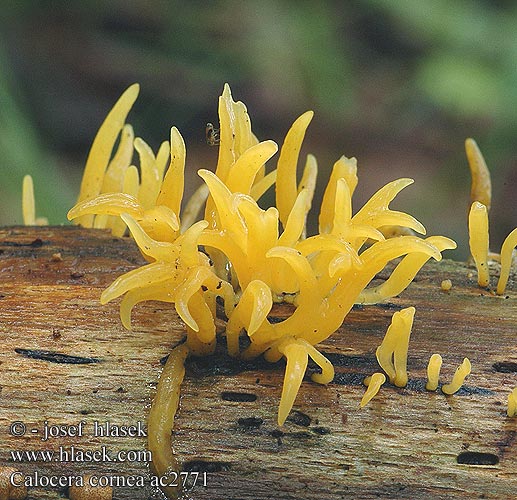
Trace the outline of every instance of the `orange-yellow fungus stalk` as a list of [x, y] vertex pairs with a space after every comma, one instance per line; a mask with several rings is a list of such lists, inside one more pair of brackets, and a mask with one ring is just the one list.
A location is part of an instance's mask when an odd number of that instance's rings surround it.
[[380, 366], [387, 374], [391, 382], [399, 387], [406, 387], [408, 378], [407, 373], [407, 357], [409, 342], [415, 311], [415, 307], [409, 307], [396, 312], [393, 315], [391, 323], [380, 346], [376, 349], [376, 356]]
[[438, 388], [440, 371], [442, 364], [442, 357], [438, 354], [433, 354], [430, 358], [427, 368], [427, 376], [428, 380], [426, 385], [426, 389], [430, 391], [434, 391]]
[[489, 284], [489, 272], [488, 263], [489, 241], [488, 215], [486, 206], [477, 201], [472, 203], [469, 215], [469, 244], [471, 253], [476, 265], [478, 276], [478, 285], [486, 288]]
[[471, 203], [479, 202], [486, 206], [488, 212], [490, 210], [492, 193], [490, 172], [475, 140], [471, 138], [467, 138], [465, 142], [465, 148], [472, 178], [470, 200], [471, 198]]
[[501, 252], [501, 268], [500, 275], [497, 286], [497, 294], [501, 295], [504, 293], [509, 277], [513, 256], [513, 251], [517, 244], [517, 227], [506, 237], [502, 245]]
[[366, 390], [361, 400], [360, 405], [361, 408], [365, 406], [378, 392], [381, 386], [385, 383], [386, 379], [385, 374], [378, 372], [369, 377], [368, 378], [368, 385]]
[[508, 397], [507, 412], [508, 417], [517, 417], [517, 387], [513, 389], [513, 390], [509, 395]]
[[448, 395], [451, 395], [457, 392], [461, 387], [465, 379], [471, 372], [471, 364], [468, 358], [464, 358], [463, 362], [459, 365], [452, 379], [451, 383], [442, 386], [442, 392]]

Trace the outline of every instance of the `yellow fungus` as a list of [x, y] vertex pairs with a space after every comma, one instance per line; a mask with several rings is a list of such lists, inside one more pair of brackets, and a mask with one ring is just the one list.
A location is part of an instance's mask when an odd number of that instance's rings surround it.
[[471, 253], [476, 265], [478, 276], [478, 284], [482, 287], [487, 287], [489, 283], [488, 253], [489, 249], [489, 240], [488, 217], [486, 206], [476, 201], [472, 203], [469, 215], [469, 244]]
[[430, 358], [427, 368], [427, 378], [428, 380], [426, 385], [426, 389], [430, 391], [434, 391], [437, 389], [439, 382], [439, 377], [440, 371], [442, 364], [442, 357], [438, 354], [433, 354]]
[[[400, 191], [414, 182], [410, 179], [397, 179], [382, 187], [354, 215], [351, 199], [357, 184], [357, 161], [342, 156], [334, 165], [319, 212], [319, 233], [306, 237], [306, 220], [314, 195], [318, 167], [315, 157], [309, 154], [299, 183], [296, 167], [305, 133], [314, 113], [309, 111], [300, 116], [290, 129], [280, 150], [277, 168], [266, 173], [266, 164], [280, 149], [272, 140], [258, 141], [251, 129], [251, 121], [243, 102], [234, 101], [226, 84], [219, 100], [219, 154], [215, 172], [203, 169], [198, 172], [204, 183], [180, 211], [183, 198], [186, 148], [178, 129], [171, 127], [170, 143], [163, 143], [156, 155], [142, 139], [135, 138], [131, 127], [123, 124], [139, 89], [132, 87], [119, 100], [98, 133], [89, 158], [78, 204], [69, 211], [69, 218], [111, 228], [114, 234], [123, 235], [126, 225], [148, 264], [118, 277], [100, 296], [103, 304], [122, 296], [119, 313], [124, 327], [131, 327], [131, 311], [140, 301], [155, 300], [171, 303], [187, 328], [186, 344], [171, 353], [171, 368], [164, 368], [149, 426], [155, 471], [178, 470], [170, 449], [170, 436], [186, 354], [203, 355], [214, 351], [216, 344], [216, 301], [219, 296], [224, 302], [228, 354], [246, 359], [262, 355], [271, 363], [286, 358], [286, 368], [278, 414], [278, 424], [283, 425], [295, 402], [310, 357], [322, 371], [311, 376], [314, 382], [327, 384], [334, 378], [334, 366], [316, 347], [338, 329], [356, 301], [377, 302], [404, 290], [429, 257], [440, 260], [442, 251], [456, 246], [452, 240], [436, 235], [423, 240], [412, 232], [426, 234], [423, 225], [410, 215], [388, 207]], [[414, 307], [396, 313], [377, 356], [393, 383], [403, 387], [407, 382], [407, 352]], [[405, 256], [384, 285], [363, 291], [389, 261]], [[281, 323], [269, 320], [274, 302], [293, 303], [294, 312]], [[261, 208], [256, 202], [274, 183], [277, 207]], [[369, 383], [362, 405], [372, 398], [386, 377], [377, 372]], [[381, 230], [389, 226], [397, 226], [404, 235], [386, 240]], [[139, 170], [130, 162], [134, 147], [140, 159]], [[245, 334], [250, 344], [241, 352], [239, 339]], [[117, 135], [121, 134], [118, 149], [110, 159]], [[203, 221], [195, 221], [205, 202]], [[171, 390], [171, 398], [162, 396], [165, 390]]]
[[298, 191], [296, 176], [296, 170], [301, 146], [308, 126], [313, 117], [313, 111], [308, 111], [296, 119], [286, 136], [284, 143], [281, 149], [277, 167], [276, 196], [276, 205], [278, 209], [280, 221], [285, 225], [288, 216], [294, 204]]
[[508, 399], [507, 414], [510, 417], [517, 417], [517, 387], [513, 389], [513, 391], [508, 395]]
[[[107, 116], [100, 128], [94, 140], [86, 163], [78, 199], [78, 202], [90, 199], [100, 194], [104, 181], [104, 177], [110, 158], [112, 150], [116, 140], [124, 126], [127, 115], [138, 95], [139, 91], [139, 84], [134, 84], [127, 89], [122, 95]], [[86, 227], [91, 227], [93, 224], [93, 214], [87, 214], [80, 217], [76, 222]]]
[[471, 364], [468, 358], [464, 358], [463, 362], [459, 365], [456, 371], [450, 384], [446, 384], [442, 386], [442, 392], [448, 395], [451, 395], [457, 392], [461, 387], [463, 383], [465, 378], [471, 373]]
[[386, 379], [385, 374], [377, 372], [372, 375], [369, 379], [367, 389], [361, 400], [360, 405], [361, 408], [365, 406], [378, 392], [381, 386], [385, 383]]
[[[152, 455], [152, 467], [155, 474], [159, 477], [165, 477], [169, 474], [179, 474], [179, 464], [172, 450], [171, 439], [175, 415], [178, 408], [180, 396], [180, 388], [185, 373], [184, 362], [190, 352], [186, 344], [182, 344], [172, 350], [164, 367], [157, 386], [156, 394], [149, 413], [148, 422], [148, 445]], [[178, 487], [168, 486], [165, 491], [170, 498], [178, 498]], [[167, 484], [181, 484], [180, 482], [168, 481]]]
[[409, 307], [396, 312], [393, 315], [391, 323], [380, 346], [376, 349], [376, 355], [378, 362], [381, 367], [387, 374], [391, 382], [399, 387], [403, 387], [407, 385], [407, 357], [409, 342], [415, 311], [415, 307]]
[[501, 268], [500, 275], [497, 286], [497, 294], [501, 295], [504, 293], [509, 277], [513, 256], [513, 251], [517, 244], [517, 227], [507, 236], [502, 245], [501, 250]]
[[442, 291], [446, 292], [451, 290], [452, 286], [452, 281], [449, 279], [444, 279], [446, 280], [442, 280], [441, 285], [440, 284]]
[[467, 138], [465, 142], [465, 148], [472, 178], [471, 187], [471, 203], [479, 202], [486, 206], [488, 212], [490, 210], [492, 193], [490, 173], [483, 156], [476, 142], [471, 138]]
[[48, 224], [47, 218], [43, 217], [36, 217], [35, 204], [33, 181], [32, 177], [30, 175], [26, 175], [23, 180], [22, 189], [22, 208], [24, 225], [31, 226], [37, 225], [39, 226]]
[[33, 184], [33, 180], [30, 175], [26, 175], [23, 180], [22, 201], [23, 213], [23, 217], [24, 225], [35, 225], [35, 205]]

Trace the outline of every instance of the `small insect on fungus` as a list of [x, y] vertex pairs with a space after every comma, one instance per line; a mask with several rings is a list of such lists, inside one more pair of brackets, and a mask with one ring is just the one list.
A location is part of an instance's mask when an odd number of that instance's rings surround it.
[[214, 127], [212, 123], [208, 123], [207, 122], [205, 131], [207, 144], [211, 146], [215, 146], [219, 145], [220, 141], [219, 130]]

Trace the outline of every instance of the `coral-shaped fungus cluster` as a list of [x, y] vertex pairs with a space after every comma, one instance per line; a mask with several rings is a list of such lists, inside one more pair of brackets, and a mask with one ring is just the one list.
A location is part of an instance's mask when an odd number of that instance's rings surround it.
[[[355, 303], [374, 303], [401, 293], [430, 257], [440, 260], [442, 250], [456, 248], [453, 241], [440, 235], [424, 239], [409, 233], [388, 239], [382, 234], [386, 226], [398, 226], [425, 235], [423, 225], [408, 214], [391, 210], [388, 205], [402, 189], [413, 182], [409, 179], [398, 179], [382, 187], [355, 215], [352, 210], [352, 196], [357, 184], [356, 159], [342, 157], [335, 162], [321, 203], [318, 234], [306, 236], [306, 221], [316, 185], [317, 163], [313, 155], [308, 155], [301, 180], [297, 182], [297, 167], [301, 146], [313, 113], [307, 111], [295, 121], [285, 137], [275, 168], [266, 170], [266, 165], [278, 151], [278, 145], [270, 140], [260, 142], [252, 132], [250, 119], [244, 104], [233, 100], [227, 84], [219, 101], [220, 136], [218, 161], [215, 173], [204, 169], [198, 172], [204, 183], [180, 212], [184, 190], [185, 144], [178, 130], [171, 128], [170, 143], [164, 142], [156, 155], [142, 139], [134, 137], [133, 128], [124, 121], [137, 96], [139, 88], [134, 84], [122, 95], [101, 126], [90, 151], [77, 205], [69, 213], [68, 217], [87, 227], [110, 228], [115, 235], [123, 235], [127, 226], [148, 264], [122, 275], [103, 292], [101, 300], [103, 304], [123, 295], [120, 311], [123, 324], [130, 329], [131, 310], [140, 301], [155, 300], [173, 303], [187, 328], [187, 347], [192, 354], [202, 355], [214, 352], [216, 341], [216, 305], [222, 301], [227, 318], [226, 341], [229, 355], [249, 359], [263, 354], [270, 362], [286, 357], [286, 370], [278, 417], [279, 425], [285, 421], [300, 387], [310, 357], [322, 370], [311, 378], [321, 384], [329, 383], [335, 374], [332, 363], [314, 347], [337, 330]], [[392, 260], [405, 255], [383, 285], [367, 288], [370, 281]], [[293, 303], [293, 313], [281, 322], [271, 321], [270, 316], [273, 305], [283, 301]], [[274, 184], [277, 206], [263, 210], [257, 202]], [[140, 168], [132, 165], [133, 149], [138, 153]], [[204, 203], [204, 218], [195, 223]], [[239, 342], [244, 333], [249, 342]]]

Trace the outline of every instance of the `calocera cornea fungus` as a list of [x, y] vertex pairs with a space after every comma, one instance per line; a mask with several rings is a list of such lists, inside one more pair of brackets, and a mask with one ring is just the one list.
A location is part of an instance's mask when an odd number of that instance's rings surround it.
[[427, 370], [427, 378], [426, 389], [430, 391], [434, 391], [438, 388], [440, 371], [442, 364], [442, 358], [440, 354], [433, 354], [430, 358], [428, 363]]
[[372, 376], [367, 378], [365, 381], [367, 388], [362, 398], [360, 403], [360, 407], [363, 408], [379, 391], [381, 386], [385, 383], [386, 379], [385, 375], [379, 372], [375, 372]]
[[[294, 403], [310, 357], [322, 370], [311, 377], [316, 383], [327, 384], [335, 377], [332, 365], [315, 347], [337, 330], [355, 303], [374, 303], [401, 293], [429, 258], [440, 260], [442, 251], [456, 246], [452, 240], [438, 235], [423, 239], [413, 233], [426, 234], [423, 225], [410, 215], [389, 209], [389, 204], [401, 190], [414, 182], [410, 179], [396, 179], [382, 188], [354, 215], [351, 200], [358, 181], [356, 159], [341, 157], [334, 165], [321, 203], [318, 234], [306, 236], [306, 219], [312, 203], [318, 167], [315, 157], [308, 154], [301, 180], [297, 182], [297, 166], [302, 143], [313, 114], [310, 110], [295, 120], [280, 149], [272, 140], [259, 141], [252, 131], [250, 119], [244, 104], [233, 100], [228, 84], [219, 100], [219, 156], [215, 172], [199, 170], [204, 183], [181, 213], [186, 149], [179, 131], [173, 126], [169, 143], [163, 143], [156, 156], [143, 140], [136, 138], [125, 120], [139, 90], [135, 84], [122, 95], [102, 125], [90, 151], [77, 205], [67, 215], [87, 227], [108, 227], [117, 235], [123, 234], [127, 226], [148, 264], [121, 276], [101, 294], [102, 304], [121, 296], [120, 317], [127, 329], [131, 327], [131, 310], [139, 301], [156, 300], [173, 303], [187, 327], [187, 341], [172, 352], [160, 380], [150, 417], [150, 444], [158, 473], [175, 466], [170, 450], [170, 438], [186, 356], [213, 353], [216, 343], [216, 298], [224, 300], [228, 354], [247, 359], [263, 354], [271, 363], [284, 357], [287, 362], [277, 421], [282, 426]], [[394, 315], [395, 326], [399, 320], [405, 333], [390, 347], [379, 348], [383, 358], [394, 356], [393, 371], [387, 362], [381, 364], [395, 384], [403, 387], [407, 382], [407, 346], [414, 308], [409, 308]], [[383, 286], [367, 289], [368, 284], [391, 260], [405, 256]], [[269, 315], [274, 303], [291, 302], [295, 310], [283, 322], [270, 322]], [[276, 207], [263, 209], [256, 203], [273, 184], [276, 190]], [[373, 375], [362, 405], [376, 393], [386, 378], [381, 373]], [[398, 225], [401, 236], [386, 239], [381, 229]], [[276, 167], [267, 173], [266, 164], [281, 149]], [[140, 159], [140, 172], [131, 164], [134, 147]], [[204, 219], [195, 223], [196, 215], [206, 200]], [[246, 334], [249, 346], [241, 351], [239, 339]], [[119, 146], [111, 158], [111, 153], [119, 136]]]
[[464, 358], [463, 362], [458, 366], [451, 382], [448, 384], [443, 385], [441, 389], [444, 394], [451, 395], [457, 392], [461, 387], [465, 379], [471, 372], [471, 364], [469, 358]]
[[409, 307], [394, 313], [390, 324], [382, 342], [376, 351], [376, 356], [379, 364], [389, 377], [391, 383], [399, 387], [405, 387], [408, 381], [407, 370], [407, 357], [409, 342], [415, 311], [415, 307]]
[[472, 203], [469, 215], [469, 243], [471, 254], [475, 262], [478, 275], [478, 284], [482, 287], [487, 287], [490, 280], [488, 262], [489, 242], [488, 213], [485, 205], [477, 201]]
[[508, 417], [517, 417], [517, 387], [512, 390], [512, 391], [508, 396], [507, 409], [507, 413]]
[[[465, 147], [472, 178], [471, 187], [471, 206], [469, 214], [469, 243], [471, 254], [475, 262], [478, 275], [478, 284], [482, 287], [489, 286], [490, 277], [489, 264], [489, 224], [488, 215], [491, 205], [492, 193], [490, 173], [484, 158], [475, 141], [469, 138], [465, 142]], [[496, 293], [501, 296], [504, 292], [509, 278], [514, 249], [517, 245], [517, 227], [506, 237], [502, 245], [500, 254], [501, 268]], [[500, 257], [496, 254], [491, 254], [495, 259]]]
[[31, 175], [25, 175], [23, 179], [22, 188], [22, 203], [23, 223], [27, 226], [33, 226], [37, 225], [39, 226], [48, 224], [48, 219], [44, 217], [36, 217], [35, 201], [33, 180]]

